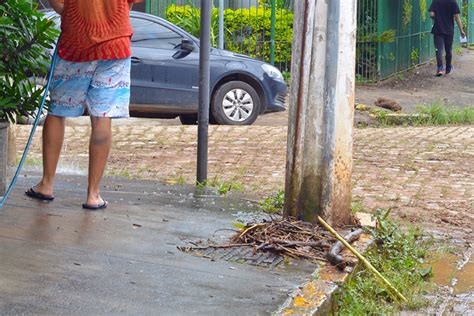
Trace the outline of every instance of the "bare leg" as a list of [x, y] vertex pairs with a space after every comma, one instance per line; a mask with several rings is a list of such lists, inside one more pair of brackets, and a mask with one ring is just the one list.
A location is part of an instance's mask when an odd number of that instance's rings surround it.
[[42, 179], [35, 188], [35, 191], [47, 195], [53, 195], [53, 185], [57, 167], [64, 138], [65, 124], [65, 118], [51, 115], [47, 115], [43, 129], [43, 175]]
[[92, 131], [90, 140], [89, 155], [89, 175], [88, 182], [87, 205], [98, 205], [104, 202], [103, 201], [100, 195], [100, 182], [103, 175], [110, 150], [112, 141], [111, 120], [110, 118], [95, 117], [91, 117]]

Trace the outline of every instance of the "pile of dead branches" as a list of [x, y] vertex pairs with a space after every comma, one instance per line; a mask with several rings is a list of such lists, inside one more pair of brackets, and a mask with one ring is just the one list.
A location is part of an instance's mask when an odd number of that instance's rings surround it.
[[336, 239], [322, 227], [309, 223], [288, 219], [281, 220], [259, 223], [243, 229], [230, 239], [232, 243], [238, 245], [253, 245], [256, 251], [270, 251], [293, 258], [302, 258], [312, 260], [326, 260], [325, 255]]

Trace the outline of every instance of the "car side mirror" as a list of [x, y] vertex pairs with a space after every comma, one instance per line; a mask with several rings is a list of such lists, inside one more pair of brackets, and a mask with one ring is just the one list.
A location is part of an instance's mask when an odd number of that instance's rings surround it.
[[175, 59], [179, 59], [183, 58], [187, 56], [193, 51], [195, 47], [193, 42], [191, 40], [187, 39], [182, 39], [181, 44], [180, 44], [176, 47], [179, 48], [173, 55], [172, 57]]
[[191, 40], [187, 39], [182, 39], [181, 45], [181, 49], [185, 51], [191, 52], [193, 51], [195, 47], [193, 42]]

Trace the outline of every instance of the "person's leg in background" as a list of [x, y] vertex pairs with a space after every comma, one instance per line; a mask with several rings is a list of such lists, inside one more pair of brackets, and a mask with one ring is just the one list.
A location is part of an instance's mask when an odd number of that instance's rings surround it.
[[90, 206], [100, 206], [107, 202], [105, 202], [100, 195], [100, 184], [105, 168], [110, 151], [112, 141], [111, 118], [95, 117], [91, 116], [91, 121], [92, 129], [89, 148], [89, 170], [88, 187], [86, 204]]
[[65, 119], [66, 118], [52, 115], [48, 115], [44, 124], [42, 137], [43, 153], [43, 175], [42, 180], [33, 188], [36, 192], [46, 196], [53, 196], [53, 188], [54, 180], [62, 146], [63, 144], [65, 128]]
[[453, 68], [452, 63], [452, 49], [454, 36], [452, 35], [444, 35], [444, 44], [446, 52], [446, 73], [450, 73], [451, 72]]
[[444, 46], [444, 36], [440, 34], [434, 34], [434, 42], [436, 50], [437, 68], [436, 76], [440, 76], [444, 74], [443, 56]]

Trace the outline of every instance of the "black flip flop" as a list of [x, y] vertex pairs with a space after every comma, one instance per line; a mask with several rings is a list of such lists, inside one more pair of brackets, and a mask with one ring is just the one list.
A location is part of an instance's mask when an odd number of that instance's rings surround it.
[[96, 205], [90, 205], [85, 203], [82, 205], [83, 209], [90, 210], [98, 210], [107, 208], [108, 204], [108, 202], [104, 200], [103, 203]]
[[54, 200], [54, 196], [46, 195], [43, 194], [34, 190], [34, 188], [30, 188], [29, 190], [25, 191], [25, 193], [28, 197], [42, 201], [44, 201], [49, 202]]

